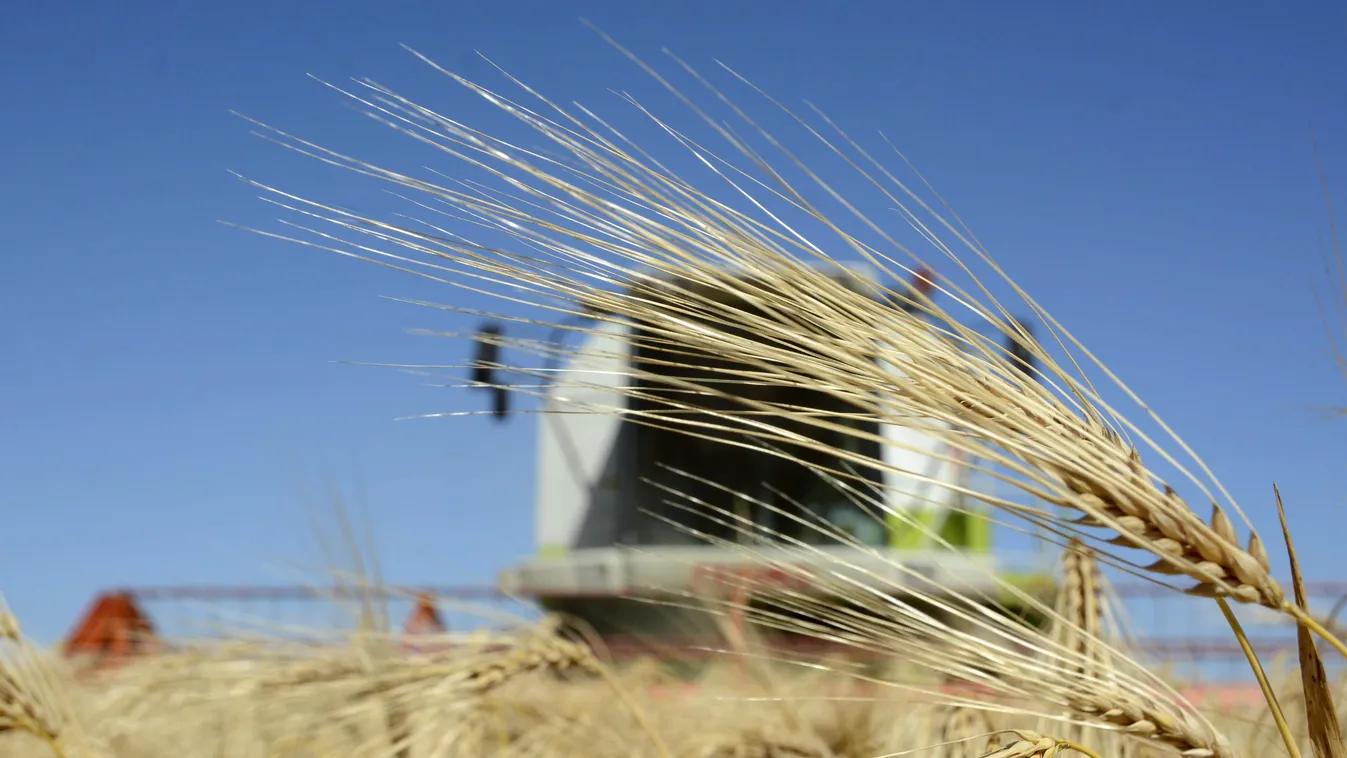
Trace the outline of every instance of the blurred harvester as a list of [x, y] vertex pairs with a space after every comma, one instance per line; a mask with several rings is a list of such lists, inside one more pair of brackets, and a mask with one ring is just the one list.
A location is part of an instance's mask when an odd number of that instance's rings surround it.
[[[724, 379], [748, 370], [727, 356], [651, 338], [639, 323], [608, 317], [568, 328], [582, 335], [578, 345], [552, 350], [546, 369], [538, 436], [535, 520], [536, 555], [502, 572], [500, 589], [585, 622], [618, 654], [687, 652], [698, 642], [723, 633], [744, 634], [733, 614], [697, 611], [700, 601], [719, 599], [721, 608], [772, 601], [773, 593], [828, 594], [838, 574], [930, 608], [929, 595], [945, 587], [1018, 615], [1035, 615], [1003, 582], [1046, 600], [1053, 590], [1051, 567], [1040, 565], [1016, 572], [998, 563], [991, 526], [971, 493], [981, 480], [968, 456], [918, 427], [878, 423], [848, 409], [838, 398], [816, 388]], [[860, 438], [778, 417], [771, 423], [821, 444], [788, 449], [767, 447], [727, 430], [728, 415], [744, 409], [742, 398], [829, 415], [840, 423], [862, 425]], [[520, 371], [502, 361], [503, 328], [494, 321], [481, 328], [473, 361], [473, 383], [492, 392], [493, 413], [502, 420], [509, 416], [510, 374]], [[840, 267], [827, 274], [851, 290], [862, 291], [868, 274], [863, 267]], [[828, 647], [817, 640], [776, 633], [767, 636], [786, 648]], [[677, 424], [659, 423], [658, 410], [672, 401], [686, 409]], [[926, 296], [932, 289], [929, 273], [917, 272], [910, 287]], [[1028, 368], [1031, 360], [1026, 350], [1010, 343], [1009, 353]], [[718, 386], [723, 395], [687, 392], [693, 386]], [[878, 467], [857, 466], [857, 458], [884, 462]], [[702, 296], [733, 297], [711, 287]], [[892, 304], [912, 312], [911, 302]]]

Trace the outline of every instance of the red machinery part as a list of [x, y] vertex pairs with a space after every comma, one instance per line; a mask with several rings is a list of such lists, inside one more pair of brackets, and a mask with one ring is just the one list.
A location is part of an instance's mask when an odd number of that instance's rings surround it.
[[101, 658], [120, 658], [141, 653], [151, 652], [159, 646], [152, 621], [142, 609], [134, 593], [125, 591], [107, 593], [97, 596], [79, 622], [63, 642], [63, 653], [68, 656], [93, 656]]
[[919, 266], [913, 274], [912, 281], [912, 285], [921, 295], [929, 296], [935, 286], [934, 282], [935, 276], [934, 271], [925, 266]]
[[440, 614], [433, 595], [423, 592], [418, 594], [415, 605], [405, 621], [403, 629], [404, 633], [410, 635], [442, 634], [447, 630], [446, 626]]

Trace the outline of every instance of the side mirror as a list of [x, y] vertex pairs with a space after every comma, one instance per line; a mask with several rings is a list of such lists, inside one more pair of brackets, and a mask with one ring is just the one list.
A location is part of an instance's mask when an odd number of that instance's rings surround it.
[[1022, 330], [1025, 336], [1006, 335], [1006, 348], [1013, 366], [1018, 369], [1028, 378], [1033, 378], [1037, 361], [1026, 343], [1032, 344], [1034, 340], [1032, 325], [1014, 318], [1014, 324]]
[[474, 338], [475, 345], [473, 356], [470, 362], [472, 384], [478, 388], [487, 389], [492, 392], [492, 415], [499, 421], [504, 421], [509, 412], [509, 390], [496, 381], [496, 371], [500, 364], [499, 360], [500, 350], [499, 340], [503, 333], [501, 326], [495, 323], [489, 323], [479, 329]]

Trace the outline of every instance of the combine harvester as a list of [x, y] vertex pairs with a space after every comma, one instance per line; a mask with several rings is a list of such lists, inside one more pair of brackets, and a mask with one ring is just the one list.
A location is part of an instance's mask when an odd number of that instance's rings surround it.
[[[857, 439], [800, 425], [799, 430], [831, 448], [847, 445], [850, 451], [888, 464], [861, 472], [887, 510], [908, 513], [907, 521], [870, 510], [814, 471], [843, 469], [847, 464], [806, 451], [811, 467], [752, 447], [705, 439], [629, 419], [625, 412], [644, 410], [662, 384], [653, 373], [675, 371], [692, 380], [686, 354], [670, 370], [630, 322], [595, 319], [564, 363], [548, 360], [538, 433], [535, 526], [536, 556], [502, 572], [498, 583], [504, 593], [532, 599], [545, 609], [579, 619], [595, 629], [615, 655], [686, 653], [708, 639], [743, 634], [743, 620], [696, 611], [690, 600], [717, 595], [741, 603], [767, 598], [772, 585], [803, 593], [827, 593], [817, 578], [844, 565], [861, 566], [889, 591], [913, 586], [913, 573], [924, 593], [943, 586], [990, 598], [1007, 612], [1034, 616], [993, 580], [993, 576], [1051, 602], [1053, 567], [1040, 561], [1028, 571], [1008, 572], [993, 551], [991, 523], [978, 515], [982, 506], [960, 492], [976, 491], [973, 463], [936, 438], [917, 429], [872, 423], [871, 433], [893, 443], [856, 450]], [[500, 360], [502, 328], [493, 322], [479, 331], [472, 383], [492, 392], [495, 417], [508, 418], [510, 388], [501, 375], [516, 372]], [[788, 404], [841, 414], [846, 410], [835, 397], [816, 390], [772, 388], [777, 392], [793, 392]], [[749, 535], [686, 504], [695, 502], [754, 523]], [[829, 274], [844, 285], [861, 292], [868, 272], [857, 266]], [[783, 515], [783, 511], [846, 533], [865, 550]], [[818, 641], [773, 633], [775, 646], [817, 649]], [[926, 294], [931, 290], [929, 276], [918, 272], [912, 287]], [[710, 366], [733, 367], [724, 357], [700, 354]], [[1010, 353], [1030, 366], [1028, 353], [1012, 342]], [[726, 410], [733, 404], [722, 401], [698, 408]]]

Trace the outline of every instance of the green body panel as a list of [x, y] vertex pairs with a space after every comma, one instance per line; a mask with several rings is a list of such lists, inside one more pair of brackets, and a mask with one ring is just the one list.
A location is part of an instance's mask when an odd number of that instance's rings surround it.
[[886, 520], [889, 531], [888, 547], [897, 550], [910, 550], [931, 549], [944, 546], [932, 539], [933, 533], [955, 550], [975, 554], [989, 554], [992, 548], [992, 525], [982, 514], [963, 510], [928, 509], [911, 512], [904, 517], [889, 515]]

